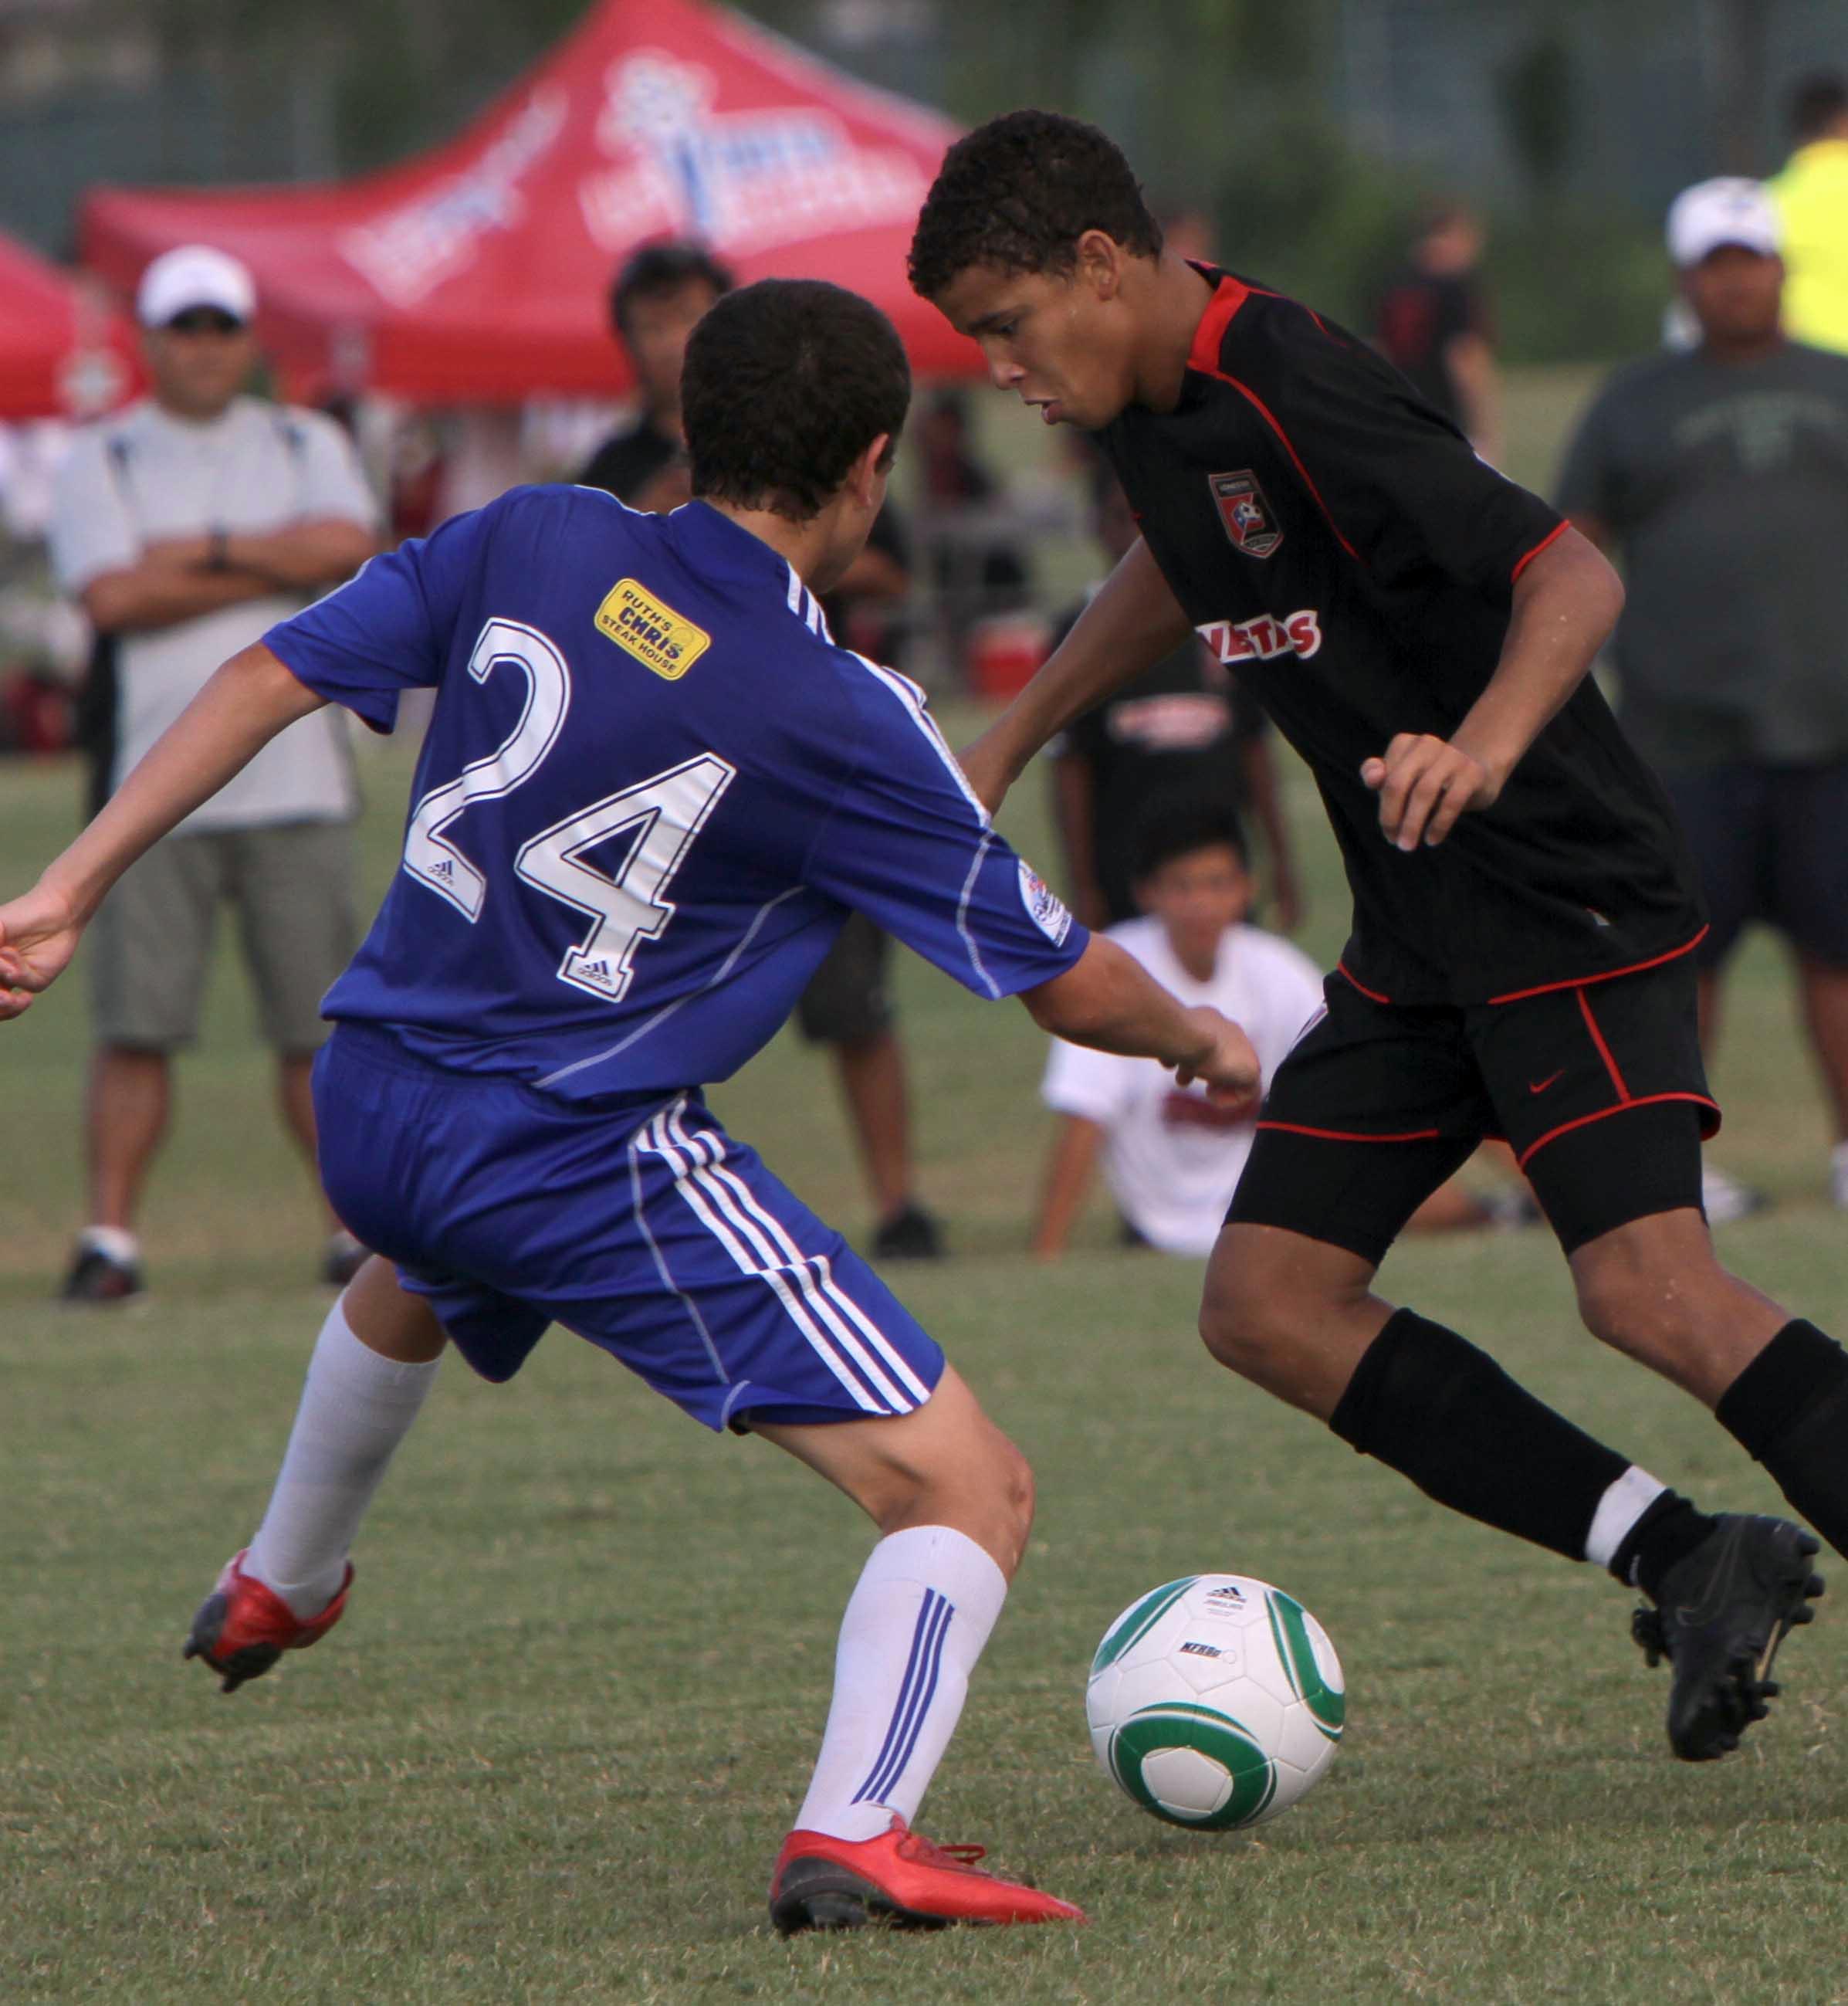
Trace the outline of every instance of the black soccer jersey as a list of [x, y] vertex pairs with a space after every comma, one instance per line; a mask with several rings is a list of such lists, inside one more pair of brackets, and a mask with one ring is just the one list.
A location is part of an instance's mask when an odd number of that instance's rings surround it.
[[1134, 507], [1149, 547], [1198, 632], [1257, 698], [1312, 769], [1339, 839], [1354, 903], [1354, 930], [1342, 963], [1358, 986], [1395, 1002], [1467, 1005], [1614, 974], [1691, 948], [1703, 924], [1681, 836], [1665, 798], [1589, 677], [1534, 742], [1491, 809], [1463, 815], [1442, 845], [1404, 854], [1386, 841], [1359, 768], [1401, 732], [1451, 736], [1496, 668], [1520, 570], [1565, 528], [1555, 511], [1491, 468], [1370, 349], [1298, 303], [1217, 271], [1204, 271], [1217, 288], [1197, 330], [1178, 406], [1166, 414], [1133, 406], [1098, 435]]

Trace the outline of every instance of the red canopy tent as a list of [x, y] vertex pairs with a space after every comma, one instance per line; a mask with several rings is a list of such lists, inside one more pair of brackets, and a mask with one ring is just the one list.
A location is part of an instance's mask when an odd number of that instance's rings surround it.
[[258, 278], [265, 338], [293, 389], [371, 387], [427, 403], [507, 403], [538, 392], [606, 396], [624, 385], [606, 316], [609, 279], [636, 244], [669, 234], [701, 237], [746, 281], [771, 274], [826, 278], [865, 293], [892, 316], [921, 375], [979, 371], [979, 354], [908, 290], [903, 260], [919, 206], [956, 127], [936, 114], [858, 83], [736, 14], [693, 0], [601, 0], [574, 33], [452, 143], [406, 165], [342, 184], [213, 192], [100, 189], [85, 204], [82, 234], [86, 262], [126, 290], [152, 255], [183, 241], [209, 241], [245, 259]]
[[121, 401], [135, 381], [133, 338], [125, 322], [81, 280], [75, 280], [19, 242], [0, 236], [0, 420], [93, 416]]

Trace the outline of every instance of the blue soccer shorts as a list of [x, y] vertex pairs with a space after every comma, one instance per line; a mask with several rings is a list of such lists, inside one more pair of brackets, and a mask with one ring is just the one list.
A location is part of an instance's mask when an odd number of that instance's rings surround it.
[[759, 1422], [822, 1423], [909, 1412], [928, 1399], [943, 1369], [943, 1353], [861, 1257], [718, 1124], [697, 1093], [592, 1108], [567, 1103], [509, 1079], [437, 1071], [368, 1026], [343, 1025], [318, 1057], [314, 1081], [322, 1178], [336, 1212], [364, 1244], [395, 1262], [403, 1286], [427, 1297], [455, 1346], [477, 1373], [496, 1382], [511, 1378], [553, 1321], [598, 1344], [693, 1417], [715, 1430]]

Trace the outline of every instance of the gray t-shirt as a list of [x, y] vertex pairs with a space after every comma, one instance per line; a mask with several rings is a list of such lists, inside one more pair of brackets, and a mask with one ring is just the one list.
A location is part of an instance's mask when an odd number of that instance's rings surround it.
[[[223, 528], [230, 533], [268, 533], [298, 521], [338, 519], [374, 528], [378, 511], [347, 438], [332, 421], [314, 413], [241, 396], [214, 421], [183, 421], [148, 399], [79, 432], [57, 477], [49, 540], [60, 586], [74, 596], [99, 575], [133, 566], [147, 543]], [[306, 604], [304, 596], [283, 593], [243, 602], [163, 628], [122, 632], [118, 641], [115, 779], [125, 776], [222, 663]], [[279, 734], [241, 772], [181, 825], [187, 832], [350, 818], [357, 804], [343, 714], [331, 706]]]
[[1697, 351], [1653, 356], [1617, 371], [1590, 407], [1565, 458], [1557, 499], [1563, 513], [1597, 518], [1614, 533], [1624, 561], [1628, 599], [1614, 644], [1623, 723], [1641, 751], [1660, 768], [1689, 771], [1734, 761], [1815, 763], [1848, 755], [1848, 358], [1790, 343], [1757, 363], [1724, 365]]

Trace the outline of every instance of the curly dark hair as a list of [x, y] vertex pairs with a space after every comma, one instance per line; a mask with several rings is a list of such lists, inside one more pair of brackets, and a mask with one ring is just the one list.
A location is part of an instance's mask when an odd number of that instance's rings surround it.
[[922, 209], [909, 252], [908, 274], [913, 290], [926, 299], [936, 299], [965, 268], [982, 263], [1016, 273], [1067, 272], [1075, 266], [1077, 240], [1088, 229], [1101, 230], [1133, 253], [1154, 257], [1162, 249], [1163, 234], [1126, 158], [1113, 141], [1095, 126], [1055, 113], [1026, 108], [996, 118], [967, 135], [949, 150]]
[[702, 245], [693, 240], [658, 239], [640, 245], [625, 260], [612, 283], [609, 303], [611, 325], [619, 336], [626, 339], [632, 308], [639, 299], [676, 293], [695, 283], [709, 286], [716, 296], [730, 292], [734, 283], [732, 272]]
[[821, 280], [766, 279], [725, 295], [698, 322], [688, 344], [682, 376], [682, 411], [695, 495], [740, 506], [766, 508], [799, 523], [812, 518], [841, 485], [853, 463], [881, 433], [896, 441], [908, 411], [910, 367], [896, 330], [884, 313], [859, 295]]

